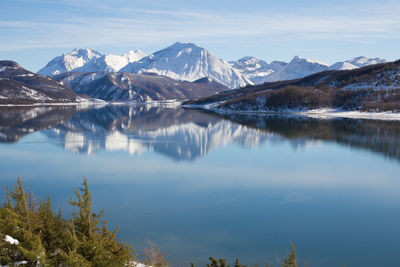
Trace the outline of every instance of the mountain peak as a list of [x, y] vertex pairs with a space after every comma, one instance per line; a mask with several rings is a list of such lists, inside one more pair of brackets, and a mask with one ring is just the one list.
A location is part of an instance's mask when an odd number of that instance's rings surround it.
[[210, 53], [205, 49], [196, 45], [197, 44], [191, 43], [185, 43], [177, 42], [173, 44], [148, 56], [150, 60], [153, 60], [161, 57], [166, 59], [164, 60], [169, 60], [165, 58], [177, 57], [181, 57], [183, 56], [194, 57], [192, 58], [202, 55], [206, 55]]
[[368, 58], [364, 56], [360, 56], [347, 60], [346, 62], [350, 63], [358, 67], [363, 67], [368, 65], [384, 63], [388, 62], [384, 59], [378, 58]]
[[265, 82], [301, 78], [311, 74], [329, 69], [351, 69], [386, 62], [386, 60], [378, 58], [371, 59], [364, 56], [357, 57], [329, 66], [321, 61], [304, 58], [297, 55], [288, 63], [280, 61], [272, 61], [271, 63], [253, 56], [247, 56], [234, 61], [227, 62], [218, 58], [204, 48], [189, 42], [176, 42], [165, 48], [155, 52], [148, 56], [140, 50], [131, 50], [121, 56], [111, 54], [103, 55], [92, 48], [81, 49], [77, 48], [68, 53], [55, 58], [39, 71], [40, 74], [52, 76], [67, 72], [95, 72], [99, 71], [108, 72], [153, 73], [179, 80], [195, 81], [206, 77], [232, 88], [236, 88], [250, 84], [260, 84]]
[[129, 63], [134, 62], [140, 60], [148, 55], [143, 52], [144, 51], [138, 50], [130, 50], [121, 56], [127, 58]]
[[139, 50], [132, 50], [121, 56], [110, 54], [104, 55], [92, 48], [75, 48], [70, 52], [57, 57], [52, 60], [44, 67], [38, 73], [43, 75], [52, 76], [67, 72], [74, 72], [78, 71], [85, 72], [94, 72], [99, 71], [114, 72], [118, 71], [129, 63], [137, 61], [148, 55]]
[[137, 49], [135, 50], [130, 50], [127, 52], [123, 54], [123, 56], [126, 55], [141, 54], [146, 54], [142, 51]]
[[98, 52], [93, 48], [75, 48], [71, 51], [74, 52], [90, 52], [88, 51], [93, 52]]
[[183, 54], [187, 54], [191, 55], [194, 54], [209, 53], [206, 49], [199, 46], [193, 43], [185, 43], [177, 42], [165, 48], [154, 53], [153, 54], [153, 55], [158, 54], [165, 54], [169, 55], [176, 54], [179, 56]]
[[359, 57], [355, 57], [350, 60], [358, 60], [369, 59], [367, 57], [363, 56], [357, 56]]
[[358, 68], [358, 67], [350, 63], [345, 61], [346, 62], [338, 62], [332, 65], [327, 69], [329, 70], [350, 70]]
[[142, 73], [147, 72], [154, 72], [160, 75], [167, 76], [173, 79], [191, 81], [195, 81], [204, 77], [209, 77], [211, 79], [231, 88], [237, 88], [246, 84], [238, 72], [228, 63], [216, 57], [204, 48], [200, 47], [193, 43], [185, 43], [177, 42], [168, 47], [158, 51], [149, 56], [144, 58], [140, 61], [131, 63], [120, 70], [123, 72]]
[[311, 74], [323, 71], [328, 69], [328, 65], [322, 62], [315, 60], [308, 59], [299, 57], [300, 56], [295, 56], [290, 62], [290, 63], [286, 65], [282, 64], [283, 65], [277, 64], [284, 67], [273, 73], [267, 77], [267, 81], [273, 82], [271, 81], [288, 80], [302, 78]]
[[243, 57], [237, 60], [236, 62], [255, 62], [262, 61], [259, 58], [251, 56], [247, 56]]
[[296, 55], [295, 58], [294, 56], [290, 63], [297, 63], [295, 64], [302, 62], [306, 62], [314, 64], [324, 65], [325, 66], [329, 66], [329, 65], [321, 61], [310, 59], [304, 58]]
[[92, 48], [88, 48], [84, 49], [74, 48], [70, 53], [64, 54], [67, 55], [80, 56], [90, 58], [96, 57], [100, 57], [102, 54], [96, 50]]
[[363, 56], [358, 56], [345, 61], [341, 61], [334, 64], [329, 67], [329, 70], [349, 70], [371, 65], [389, 62], [384, 59], [378, 58], [370, 58]]
[[17, 62], [9, 60], [0, 60], [0, 67], [13, 67], [20, 68], [20, 66]]
[[205, 49], [193, 43], [187, 42], [188, 43], [182, 42], [177, 42], [168, 47], [179, 48], [198, 48]]

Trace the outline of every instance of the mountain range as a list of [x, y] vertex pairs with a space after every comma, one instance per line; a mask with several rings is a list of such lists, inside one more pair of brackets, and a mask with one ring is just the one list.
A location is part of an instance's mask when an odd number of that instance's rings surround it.
[[122, 56], [109, 54], [104, 55], [93, 49], [74, 49], [72, 52], [56, 57], [37, 73], [48, 76], [53, 76], [69, 72], [116, 72], [139, 73], [154, 73], [172, 78], [176, 80], [193, 81], [206, 77], [232, 89], [241, 87], [269, 82], [301, 78], [311, 74], [327, 70], [348, 70], [375, 64], [387, 62], [385, 59], [377, 58], [372, 59], [364, 57], [359, 57], [336, 63], [330, 66], [320, 61], [303, 58], [296, 56], [288, 63], [280, 61], [269, 62], [253, 57], [244, 57], [236, 61], [225, 61], [215, 56], [207, 50], [192, 43], [176, 43], [149, 55], [139, 50], [130, 51]]
[[[70, 53], [55, 58], [36, 74], [26, 70], [13, 61], [0, 61], [0, 104], [65, 103], [75, 103], [93, 101], [88, 98], [122, 102], [145, 102], [175, 100], [193, 100], [200, 99], [198, 103], [222, 99], [229, 100], [252, 96], [260, 89], [262, 93], [272, 89], [278, 89], [287, 86], [326, 87], [348, 89], [365, 89], [373, 87], [387, 90], [398, 86], [397, 63], [391, 63], [379, 58], [371, 59], [360, 57], [355, 58], [329, 66], [320, 61], [301, 58], [296, 56], [288, 63], [277, 61], [269, 62], [253, 57], [245, 57], [238, 60], [229, 62], [219, 59], [203, 48], [191, 43], [176, 43], [148, 56], [139, 50], [131, 51], [121, 56], [108, 54], [104, 55], [92, 49], [75, 49]], [[392, 99], [395, 95], [391, 91]]]
[[67, 72], [50, 77], [37, 74], [27, 71], [15, 62], [11, 61], [0, 61], [0, 105], [19, 104], [56, 103], [83, 103], [108, 101], [131, 102], [146, 102], [172, 100], [183, 100], [200, 98], [212, 95], [229, 89], [229, 88], [206, 77], [193, 82], [183, 81], [178, 81], [165, 76], [158, 75], [153, 73], [145, 73], [141, 74], [137, 73], [113, 72]]
[[118, 71], [129, 63], [137, 61], [146, 56], [146, 54], [139, 50], [129, 51], [121, 56], [117, 55], [109, 54], [104, 55], [95, 50], [90, 48], [91, 49], [75, 49], [69, 53], [57, 57], [52, 60], [43, 68], [37, 73], [39, 74], [49, 76], [53, 76], [68, 72], [95, 72], [99, 71], [114, 72]]
[[370, 65], [361, 57], [352, 62], [356, 64], [366, 64], [365, 66], [349, 70], [332, 70], [319, 72], [303, 78], [272, 82], [268, 82], [261, 84], [223, 92], [206, 98], [184, 102], [185, 106], [225, 111], [277, 112], [293, 112], [293, 110], [306, 110], [320, 108], [336, 108], [348, 110], [379, 111], [400, 111], [400, 60], [381, 64]]

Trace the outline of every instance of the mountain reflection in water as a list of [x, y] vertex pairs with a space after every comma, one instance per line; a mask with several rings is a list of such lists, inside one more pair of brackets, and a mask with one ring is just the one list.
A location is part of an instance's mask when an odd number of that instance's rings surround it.
[[343, 119], [319, 119], [300, 116], [274, 116], [220, 115], [205, 111], [133, 105], [109, 105], [95, 108], [69, 106], [0, 108], [0, 163], [2, 186], [15, 183], [15, 176], [22, 176], [27, 187], [40, 197], [50, 196], [54, 210], [62, 209], [67, 214], [73, 211], [67, 203], [73, 191], [82, 181], [82, 176], [87, 177], [91, 187], [96, 211], [104, 209], [111, 229], [121, 226], [118, 236], [124, 242], [131, 243], [140, 256], [148, 239], [162, 248], [171, 266], [186, 266], [192, 261], [198, 266], [206, 266], [209, 256], [221, 257], [233, 261], [238, 255], [244, 263], [261, 265], [284, 254], [291, 241], [298, 248], [299, 266], [304, 266], [305, 257], [309, 258], [311, 266], [396, 266], [400, 235], [398, 228], [400, 220], [399, 174], [400, 170], [400, 122], [388, 121]]
[[155, 151], [177, 160], [194, 160], [206, 155], [218, 147], [233, 143], [250, 148], [256, 148], [265, 141], [276, 142], [289, 141], [294, 147], [303, 146], [311, 142], [322, 141], [330, 141], [356, 148], [360, 148], [379, 153], [387, 157], [400, 159], [400, 122], [394, 121], [365, 120], [355, 119], [320, 119], [291, 115], [266, 115], [262, 116], [234, 115], [221, 116], [214, 113], [188, 109], [131, 105], [111, 105], [99, 108], [86, 108], [70, 106], [35, 107], [9, 107], [0, 109], [0, 142], [17, 142], [21, 137], [36, 131], [41, 131], [54, 143], [76, 153], [93, 154], [101, 150], [111, 151], [123, 150], [133, 154], [139, 154], [149, 150]]

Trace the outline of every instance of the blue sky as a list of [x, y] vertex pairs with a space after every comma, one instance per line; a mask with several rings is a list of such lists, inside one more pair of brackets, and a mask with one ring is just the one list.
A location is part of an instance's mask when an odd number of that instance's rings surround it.
[[268, 61], [277, 60], [289, 61], [294, 55], [321, 60], [329, 64], [357, 56], [380, 57], [392, 60], [400, 58], [400, 1], [367, 1], [355, 0], [319, 1], [309, 0], [253, 1], [219, 0], [191, 1], [171, 0], [165, 1], [105, 0], [0, 0], [0, 59], [10, 59], [16, 61], [29, 70], [36, 71], [57, 55], [68, 52], [74, 48], [92, 47], [103, 53], [121, 54], [131, 49], [140, 49], [147, 53], [152, 53], [175, 42], [193, 42], [207, 49], [218, 57], [227, 60], [232, 60], [249, 55], [258, 57]]

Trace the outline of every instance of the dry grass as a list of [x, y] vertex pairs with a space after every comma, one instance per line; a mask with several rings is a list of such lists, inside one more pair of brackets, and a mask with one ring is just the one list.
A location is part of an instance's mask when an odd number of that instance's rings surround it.
[[148, 247], [144, 249], [145, 263], [146, 265], [154, 267], [171, 267], [165, 259], [161, 252], [161, 249], [155, 245], [155, 244], [148, 240], [147, 243], [148, 243]]
[[[379, 111], [389, 111], [396, 112], [400, 111], [400, 91], [397, 89], [386, 89], [376, 90], [370, 89], [346, 90], [339, 88], [319, 87], [321, 88], [308, 87], [288, 86], [283, 88], [275, 90], [268, 90], [260, 93], [248, 94], [226, 101], [222, 107], [224, 108], [236, 110], [253, 108], [255, 110], [260, 108], [268, 110], [277, 111], [284, 109], [295, 109], [300, 108], [304, 109], [327, 108], [342, 108], [346, 110]], [[262, 105], [259, 99], [264, 99]]]

